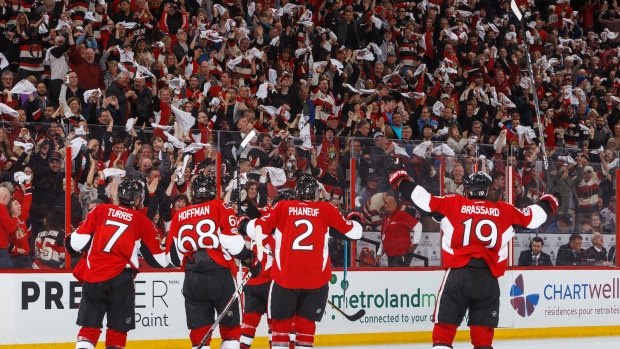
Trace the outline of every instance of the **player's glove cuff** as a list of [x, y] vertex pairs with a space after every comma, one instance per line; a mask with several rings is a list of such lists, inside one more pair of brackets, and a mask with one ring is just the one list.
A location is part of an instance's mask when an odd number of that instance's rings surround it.
[[403, 169], [392, 172], [389, 176], [389, 182], [391, 187], [395, 189], [401, 180], [408, 180], [408, 176], [407, 172]]
[[361, 213], [357, 211], [351, 211], [347, 213], [345, 218], [350, 221], [355, 221], [361, 224], [363, 223], [364, 219]]
[[540, 197], [540, 201], [549, 205], [549, 210], [548, 214], [555, 214], [560, 206], [560, 202], [556, 196], [549, 194], [545, 194]]

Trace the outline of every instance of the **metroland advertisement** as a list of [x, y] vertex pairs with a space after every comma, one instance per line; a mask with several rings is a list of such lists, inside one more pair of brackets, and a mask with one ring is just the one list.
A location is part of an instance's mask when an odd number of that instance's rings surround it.
[[[604, 270], [509, 270], [500, 280], [501, 293], [500, 328], [533, 328], [620, 325], [620, 270], [610, 269]], [[356, 322], [349, 321], [329, 306], [316, 310], [324, 312], [323, 321], [317, 325], [317, 334], [388, 333], [431, 331], [433, 326], [431, 316], [437, 301], [436, 296], [445, 273], [441, 270], [382, 271], [348, 271], [345, 283], [343, 271], [334, 272], [331, 279], [329, 300], [349, 314], [354, 314], [363, 308], [365, 315]], [[81, 293], [81, 285], [68, 273], [1, 273], [0, 278], [0, 306], [5, 326], [0, 327], [0, 344], [65, 343], [74, 341], [79, 327], [75, 324]], [[131, 340], [187, 338], [188, 332], [186, 325], [182, 289], [184, 274], [179, 272], [145, 272], [138, 275], [136, 281], [136, 329], [129, 334]], [[258, 329], [257, 336], [267, 336], [267, 331], [264, 319]]]

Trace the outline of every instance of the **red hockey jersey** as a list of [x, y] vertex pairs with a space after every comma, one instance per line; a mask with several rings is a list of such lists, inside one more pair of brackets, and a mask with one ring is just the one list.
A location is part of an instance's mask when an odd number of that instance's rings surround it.
[[86, 219], [71, 236], [71, 247], [77, 251], [83, 250], [92, 238], [91, 245], [86, 256], [79, 261], [74, 271], [74, 275], [80, 282], [84, 281], [92, 283], [106, 281], [118, 275], [127, 267], [138, 269], [139, 265], [138, 258], [138, 252], [147, 260], [154, 261], [148, 264], [156, 263], [163, 267], [167, 267], [166, 257], [156, 237], [157, 233], [152, 222], [144, 215], [133, 209], [107, 204], [100, 204], [87, 215]]
[[186, 207], [178, 211], [172, 219], [166, 244], [166, 252], [170, 261], [176, 265], [175, 261], [179, 261], [178, 266], [185, 268], [186, 257], [190, 258], [193, 253], [199, 250], [206, 250], [213, 261], [220, 265], [228, 268], [235, 274], [238, 269], [233, 257], [241, 252], [245, 246], [244, 238], [238, 233], [238, 225], [235, 213], [231, 206], [220, 200], [212, 200], [201, 204]]
[[331, 264], [328, 251], [328, 245], [329, 229], [332, 228], [352, 239], [361, 239], [363, 229], [359, 223], [345, 220], [338, 210], [329, 202], [319, 202], [281, 201], [273, 209], [270, 214], [250, 222], [247, 227], [248, 234], [252, 239], [256, 238], [256, 227], [261, 226], [264, 236], [274, 231], [275, 248], [274, 255], [275, 262], [271, 272], [272, 279], [281, 286], [292, 289], [315, 289], [324, 286], [331, 279]]
[[471, 258], [483, 258], [496, 278], [504, 275], [508, 253], [508, 245], [514, 235], [513, 223], [532, 229], [536, 228], [546, 221], [547, 214], [539, 205], [531, 205], [523, 209], [518, 209], [505, 202], [494, 203], [483, 200], [471, 200], [459, 195], [453, 195], [442, 197], [436, 197], [430, 194], [422, 186], [416, 186], [411, 195], [413, 202], [422, 210], [428, 212], [439, 212], [445, 216], [440, 224], [443, 235], [442, 240], [442, 253], [443, 263], [446, 268], [459, 268], [467, 265]]

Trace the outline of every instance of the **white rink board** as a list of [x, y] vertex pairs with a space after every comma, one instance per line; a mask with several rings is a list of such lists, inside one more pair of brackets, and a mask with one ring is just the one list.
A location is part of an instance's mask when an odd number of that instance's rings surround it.
[[[500, 315], [500, 327], [531, 328], [541, 327], [606, 326], [620, 325], [620, 271], [610, 270], [523, 270], [508, 271], [500, 280], [502, 296]], [[430, 271], [360, 271], [348, 272], [347, 313], [353, 314], [363, 307], [367, 315], [358, 322], [349, 322], [328, 306], [322, 322], [317, 325], [317, 334], [384, 333], [393, 333], [432, 330], [430, 318], [434, 305], [434, 297], [445, 273], [440, 270]], [[0, 329], [0, 344], [71, 342], [75, 340], [79, 326], [75, 325], [80, 288], [71, 274], [60, 273], [46, 274], [14, 274], [2, 273], [0, 277], [0, 308], [2, 312], [2, 325]], [[181, 291], [184, 274], [176, 272], [140, 273], [136, 280], [137, 328], [128, 336], [132, 340], [146, 340], [187, 338], [188, 334]], [[530, 316], [522, 317], [511, 307], [510, 287], [520, 274], [523, 279], [525, 295], [539, 294], [539, 301]], [[342, 305], [341, 294], [342, 271], [335, 274], [335, 283], [330, 285], [330, 300]], [[256, 336], [266, 336], [266, 327], [264, 319]], [[385, 294], [392, 303], [385, 304]], [[555, 315], [559, 309], [563, 315]]]

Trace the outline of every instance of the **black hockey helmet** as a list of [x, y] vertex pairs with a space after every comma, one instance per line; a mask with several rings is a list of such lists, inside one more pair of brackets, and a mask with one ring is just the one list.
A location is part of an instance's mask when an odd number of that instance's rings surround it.
[[131, 207], [137, 206], [136, 199], [141, 198], [140, 202], [143, 202], [144, 198], [144, 186], [142, 182], [137, 180], [127, 179], [120, 183], [117, 191], [117, 195], [120, 206]]
[[306, 174], [298, 179], [295, 189], [295, 196], [300, 200], [306, 200], [315, 201], [317, 192], [319, 186], [318, 183], [314, 177]]
[[492, 183], [492, 179], [486, 172], [480, 171], [475, 173], [471, 173], [468, 177], [464, 178], [464, 185], [466, 196], [469, 198], [486, 198], [488, 191], [489, 187]]
[[191, 186], [191, 195], [193, 203], [200, 203], [212, 200], [216, 198], [217, 194], [217, 186], [215, 181], [212, 177], [200, 174], [196, 176]]
[[287, 189], [282, 189], [278, 191], [278, 193], [272, 202], [272, 206], [275, 206], [278, 202], [286, 200], [295, 200], [296, 195], [294, 190], [289, 188], [285, 188]]

